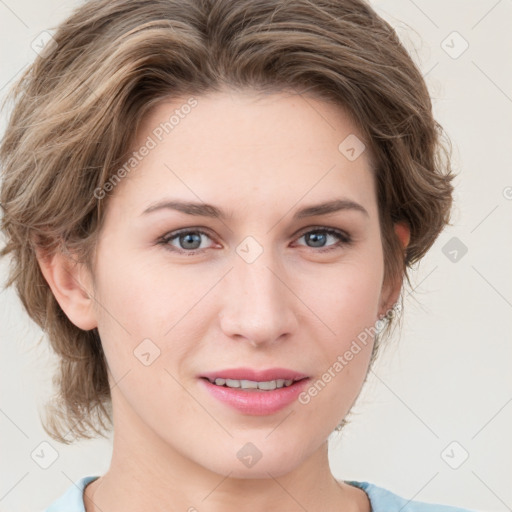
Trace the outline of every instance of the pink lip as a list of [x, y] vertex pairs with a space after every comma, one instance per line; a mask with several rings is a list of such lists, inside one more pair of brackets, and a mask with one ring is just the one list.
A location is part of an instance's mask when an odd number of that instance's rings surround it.
[[234, 368], [232, 369], [225, 369], [202, 374], [200, 377], [205, 377], [211, 380], [218, 378], [241, 380], [248, 380], [262, 382], [280, 379], [289, 380], [299, 380], [308, 377], [307, 375], [293, 370], [282, 368], [274, 368], [263, 370], [256, 370], [249, 368]]
[[[246, 414], [259, 416], [272, 414], [286, 407], [295, 401], [308, 384], [310, 378], [305, 378], [292, 384], [291, 386], [269, 391], [255, 390], [243, 390], [214, 385], [206, 378], [200, 378], [200, 382], [212, 396], [231, 407], [236, 409], [241, 412]], [[275, 380], [266, 377], [264, 380]], [[261, 381], [262, 379], [253, 379]]]

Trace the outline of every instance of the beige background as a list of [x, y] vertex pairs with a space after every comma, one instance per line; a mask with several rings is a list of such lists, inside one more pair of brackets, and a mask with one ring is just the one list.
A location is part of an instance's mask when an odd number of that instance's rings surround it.
[[[336, 478], [370, 481], [411, 499], [450, 504], [482, 511], [512, 511], [512, 445], [510, 433], [512, 425], [511, 329], [512, 325], [512, 171], [512, 30], [512, 2], [508, 0], [419, 0], [375, 1], [371, 3], [395, 28], [425, 74], [434, 102], [436, 116], [451, 136], [454, 146], [454, 166], [458, 173], [453, 226], [444, 232], [414, 274], [415, 300], [407, 296], [402, 338], [395, 338], [375, 369], [342, 439], [332, 438], [331, 465]], [[39, 412], [51, 389], [52, 355], [35, 345], [42, 334], [25, 314], [13, 289], [0, 292], [1, 385], [0, 420], [0, 512], [42, 510], [82, 476], [103, 474], [108, 467], [111, 451], [109, 440], [95, 440], [67, 447], [47, 438], [39, 422]], [[0, 0], [0, 97], [4, 95], [11, 82], [36, 55], [30, 45], [42, 31], [59, 23], [79, 2], [56, 0]], [[57, 459], [44, 470], [30, 456], [45, 441], [54, 448]], [[449, 258], [453, 236], [467, 247], [467, 253], [454, 263]], [[0, 262], [2, 282], [6, 276], [6, 261]]]

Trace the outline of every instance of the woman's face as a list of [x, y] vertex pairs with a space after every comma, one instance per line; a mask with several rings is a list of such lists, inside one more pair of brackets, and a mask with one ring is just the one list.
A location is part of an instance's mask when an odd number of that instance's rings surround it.
[[[285, 474], [314, 454], [349, 411], [364, 382], [373, 343], [367, 333], [390, 304], [382, 287], [384, 270], [375, 185], [358, 131], [342, 109], [311, 98], [278, 94], [264, 96], [232, 92], [162, 103], [144, 119], [133, 147], [138, 163], [113, 189], [96, 255], [94, 282], [94, 311], [110, 372], [116, 436], [145, 450], [176, 455], [217, 473], [246, 478]], [[235, 390], [209, 383], [204, 376], [213, 378], [235, 368], [239, 373], [226, 375], [236, 381], [292, 380], [290, 376], [304, 376], [308, 379], [281, 390]], [[258, 376], [250, 373], [273, 369], [277, 372]]]

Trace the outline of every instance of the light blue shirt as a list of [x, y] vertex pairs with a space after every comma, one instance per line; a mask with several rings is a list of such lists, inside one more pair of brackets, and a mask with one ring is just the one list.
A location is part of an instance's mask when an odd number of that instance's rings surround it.
[[[362, 489], [365, 491], [369, 498], [371, 505], [372, 512], [472, 512], [464, 509], [436, 504], [432, 504], [416, 501], [410, 501], [395, 494], [383, 488], [367, 482], [353, 481], [344, 481], [346, 483]], [[83, 500], [83, 492], [86, 485], [99, 477], [97, 476], [86, 476], [77, 481], [58, 499], [43, 512], [85, 512]]]

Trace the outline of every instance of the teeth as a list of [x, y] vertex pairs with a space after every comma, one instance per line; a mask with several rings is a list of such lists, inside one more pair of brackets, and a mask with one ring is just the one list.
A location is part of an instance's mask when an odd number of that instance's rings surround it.
[[251, 389], [257, 389], [266, 391], [273, 390], [279, 388], [287, 387], [293, 384], [293, 380], [278, 379], [276, 380], [259, 382], [247, 380], [242, 380], [228, 379], [218, 378], [213, 382], [219, 386], [224, 386], [232, 388]]

